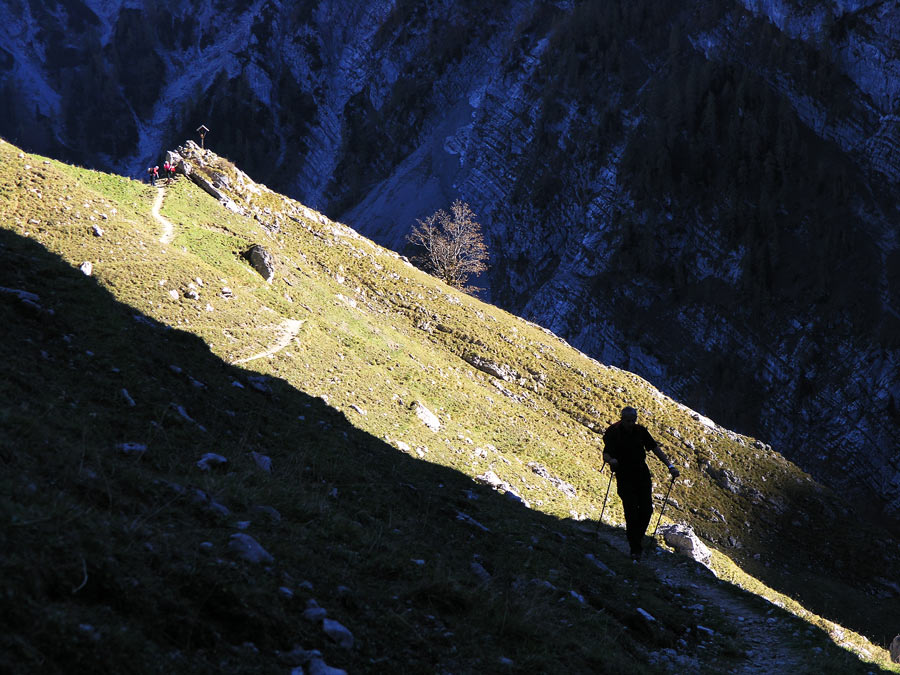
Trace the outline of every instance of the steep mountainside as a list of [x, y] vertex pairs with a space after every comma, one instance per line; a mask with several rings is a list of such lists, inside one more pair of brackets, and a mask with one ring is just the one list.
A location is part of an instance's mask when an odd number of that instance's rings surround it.
[[[900, 547], [848, 503], [759, 440], [736, 434], [674, 401], [640, 377], [585, 356], [545, 329], [448, 287], [347, 227], [258, 184], [232, 162], [190, 143], [178, 149], [182, 174], [155, 187], [28, 154], [0, 139], [0, 454], [0, 671], [6, 673], [298, 673], [488, 673], [869, 673], [878, 668], [900, 672], [885, 650], [896, 632]], [[664, 466], [651, 460], [657, 509], [668, 499], [660, 534], [676, 524], [693, 527], [694, 560], [677, 555], [662, 538], [650, 540], [644, 562], [634, 566], [624, 552], [621, 505], [600, 462], [600, 435], [629, 402], [683, 473], [671, 484]]]
[[587, 354], [641, 374], [716, 419], [775, 444], [813, 473], [874, 509], [900, 516], [900, 243], [897, 238], [900, 120], [898, 113], [900, 10], [895, 2], [782, 0], [772, 2], [707, 0], [686, 5], [645, 0], [610, 2], [445, 2], [321, 0], [291, 4], [267, 0], [206, 3], [12, 0], [0, 8], [0, 132], [29, 148], [85, 164], [137, 174], [165, 148], [204, 122], [217, 149], [268, 183], [399, 251], [411, 224], [458, 197], [468, 201], [484, 225], [494, 258], [484, 285], [491, 301], [550, 328]]

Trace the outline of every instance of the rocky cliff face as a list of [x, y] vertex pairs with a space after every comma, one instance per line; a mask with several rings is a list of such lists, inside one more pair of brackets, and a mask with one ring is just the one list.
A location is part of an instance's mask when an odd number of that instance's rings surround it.
[[443, 2], [319, 0], [292, 4], [266, 0], [207, 3], [13, 0], [0, 9], [0, 133], [36, 151], [134, 175], [201, 123], [211, 128], [207, 143], [236, 160], [254, 176], [398, 250], [414, 221], [462, 197], [480, 217], [493, 252], [491, 271], [481, 282], [494, 302], [552, 329], [597, 359], [637, 372], [719, 422], [762, 438], [815, 474], [858, 494], [861, 502], [900, 517], [900, 244], [898, 238], [900, 11], [894, 2], [706, 1], [682, 9], [653, 2]]

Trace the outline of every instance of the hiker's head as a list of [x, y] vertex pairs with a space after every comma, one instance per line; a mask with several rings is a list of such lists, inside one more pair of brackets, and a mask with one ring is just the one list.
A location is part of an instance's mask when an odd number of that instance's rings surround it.
[[636, 422], [637, 418], [637, 412], [635, 408], [628, 406], [623, 408], [621, 412], [621, 418], [622, 422], [628, 424], [632, 424]]

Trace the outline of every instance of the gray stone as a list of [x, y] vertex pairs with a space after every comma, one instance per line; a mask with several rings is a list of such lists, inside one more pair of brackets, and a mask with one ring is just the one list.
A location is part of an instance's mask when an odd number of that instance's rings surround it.
[[313, 622], [324, 621], [327, 617], [327, 609], [317, 606], [308, 606], [302, 614], [303, 618]]
[[244, 254], [254, 269], [269, 283], [273, 280], [275, 272], [275, 261], [274, 257], [269, 251], [259, 244], [254, 244]]
[[465, 361], [482, 371], [506, 381], [513, 381], [519, 379], [519, 374], [512, 368], [504, 364], [499, 364], [483, 358], [476, 354], [470, 353], [463, 357]]
[[271, 473], [271, 458], [265, 455], [252, 451], [251, 456], [258, 467], [264, 471]]
[[605, 573], [613, 576], [617, 576], [608, 566], [593, 555], [593, 554], [589, 553], [584, 556], [599, 569]]
[[436, 432], [440, 430], [441, 424], [437, 416], [421, 403], [415, 402], [413, 405], [415, 409], [415, 414], [431, 431]]
[[201, 175], [195, 171], [191, 171], [188, 175], [189, 177], [195, 184], [217, 200], [221, 201], [226, 199], [225, 195], [217, 189]]
[[236, 533], [231, 535], [228, 545], [228, 549], [231, 553], [244, 560], [253, 563], [269, 563], [274, 562], [274, 558], [251, 536], [243, 533]]
[[350, 631], [340, 623], [332, 619], [325, 618], [323, 621], [323, 630], [329, 637], [341, 647], [348, 649], [353, 647], [354, 641], [354, 637]]
[[196, 464], [202, 471], [207, 471], [216, 466], [227, 463], [227, 458], [215, 453], [205, 453], [202, 457]]
[[269, 378], [264, 375], [252, 375], [247, 378], [248, 382], [253, 389], [265, 394], [271, 394], [272, 390], [269, 384]]
[[676, 524], [659, 527], [665, 542], [679, 553], [687, 556], [707, 567], [711, 565], [711, 553], [707, 546], [699, 539], [690, 527], [682, 524]]
[[307, 664], [307, 668], [309, 675], [347, 675], [347, 671], [329, 666], [320, 658], [314, 658]]
[[470, 569], [473, 573], [482, 583], [486, 584], [490, 582], [492, 578], [490, 574], [484, 567], [482, 564], [476, 561], [472, 561], [470, 564]]
[[896, 635], [890, 645], [890, 656], [892, 661], [896, 663], [900, 663], [900, 635]]
[[134, 455], [141, 455], [147, 451], [148, 447], [146, 444], [134, 442], [125, 442], [117, 444], [116, 448], [125, 454]]

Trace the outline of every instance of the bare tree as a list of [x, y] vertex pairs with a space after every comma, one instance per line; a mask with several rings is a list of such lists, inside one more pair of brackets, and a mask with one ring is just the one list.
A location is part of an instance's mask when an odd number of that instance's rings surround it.
[[423, 266], [425, 270], [456, 288], [468, 291], [479, 290], [466, 285], [470, 276], [479, 274], [487, 270], [488, 251], [483, 239], [481, 226], [475, 219], [475, 215], [467, 203], [457, 200], [452, 204], [450, 213], [440, 210], [422, 220], [418, 220], [407, 239], [412, 244], [424, 250], [423, 254], [413, 257], [415, 261]]

